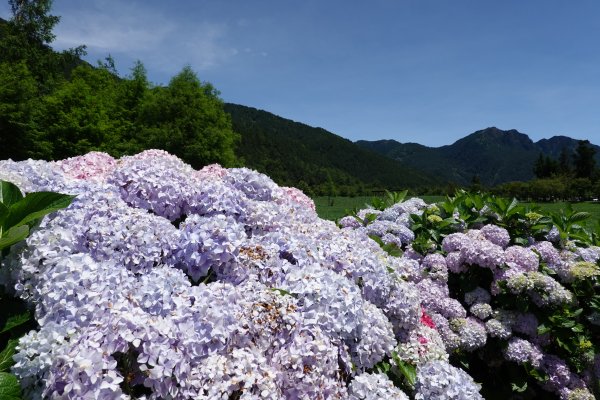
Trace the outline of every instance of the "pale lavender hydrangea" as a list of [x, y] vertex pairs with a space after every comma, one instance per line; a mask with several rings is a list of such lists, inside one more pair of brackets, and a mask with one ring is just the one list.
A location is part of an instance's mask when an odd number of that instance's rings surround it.
[[435, 253], [433, 254], [429, 254], [425, 256], [421, 263], [422, 271], [425, 277], [443, 282], [447, 282], [448, 278], [448, 270], [445, 258], [440, 254]]
[[486, 239], [494, 244], [499, 246], [503, 248], [506, 248], [510, 242], [510, 236], [507, 230], [501, 227], [494, 225], [490, 224], [482, 227], [480, 231]]
[[460, 342], [460, 348], [469, 352], [475, 350], [484, 346], [487, 340], [487, 336], [485, 327], [483, 323], [475, 318], [471, 317], [465, 318], [455, 318], [450, 320], [450, 328], [458, 335]]
[[476, 303], [471, 306], [469, 310], [471, 314], [481, 320], [485, 320], [491, 316], [493, 312], [492, 308], [489, 304], [485, 303]]
[[[436, 329], [431, 328], [425, 325], [421, 325], [416, 329], [412, 330], [405, 339], [400, 342], [395, 350], [399, 359], [414, 366], [420, 365], [432, 360], [439, 360], [448, 361], [448, 355], [442, 338]], [[393, 358], [391, 364], [396, 365]]]
[[[459, 301], [450, 297], [447, 284], [448, 271], [457, 273], [472, 265], [496, 267], [502, 255], [502, 230], [489, 228], [450, 238], [445, 244], [457, 247], [447, 255], [431, 254], [423, 258], [411, 249], [410, 214], [419, 214], [427, 206], [421, 199], [411, 199], [383, 211], [363, 210], [357, 214], [363, 220], [371, 213], [375, 220], [366, 226], [355, 219], [343, 221], [344, 230], [318, 217], [308, 198], [294, 189], [278, 187], [269, 177], [245, 168], [227, 170], [214, 164], [197, 171], [166, 152], [152, 150], [118, 160], [98, 153], [59, 162], [0, 162], [0, 177], [8, 176], [27, 190], [55, 190], [79, 195], [70, 207], [45, 218], [26, 244], [12, 248], [2, 280], [33, 307], [40, 329], [23, 337], [13, 370], [22, 380], [27, 398], [129, 398], [128, 387], [146, 394], [140, 398], [208, 399], [221, 398], [407, 398], [384, 377], [363, 374], [395, 351], [418, 367], [417, 398], [478, 398], [478, 388], [463, 372], [447, 365], [447, 350], [472, 350], [485, 343], [486, 332], [481, 322], [469, 317]], [[403, 257], [391, 257], [367, 236], [373, 234], [407, 249]], [[423, 306], [432, 317], [423, 319]]]
[[349, 385], [349, 400], [409, 400], [408, 396], [393, 384], [385, 374], [363, 373], [355, 377]]
[[512, 326], [514, 322], [514, 317], [513, 313], [508, 312], [501, 310], [493, 316], [493, 317], [485, 322], [485, 330], [489, 336], [501, 339], [509, 339], [512, 335]]
[[549, 268], [556, 271], [559, 269], [562, 262], [560, 255], [558, 251], [551, 242], [545, 241], [537, 242], [530, 248], [535, 250], [540, 256], [540, 260], [546, 263]]
[[540, 347], [524, 339], [514, 337], [509, 340], [507, 347], [504, 351], [504, 355], [507, 360], [522, 364], [528, 363], [535, 368], [539, 368], [543, 359], [544, 355]]
[[171, 156], [138, 157], [124, 157], [107, 180], [111, 184], [117, 187], [123, 200], [131, 206], [148, 210], [159, 216], [166, 218], [171, 221], [175, 221], [183, 216], [198, 186], [190, 182], [195, 177], [193, 169], [178, 159]]
[[234, 263], [239, 252], [239, 248], [245, 241], [247, 237], [243, 226], [235, 221], [232, 217], [219, 214], [211, 217], [204, 217], [196, 215], [189, 216], [180, 226], [180, 239], [176, 246], [177, 250], [173, 252], [172, 264], [185, 271], [194, 281], [198, 281], [201, 277], [206, 276], [210, 268], [216, 271], [221, 270], [227, 270], [230, 264]]
[[395, 236], [401, 245], [405, 245], [411, 243], [414, 239], [414, 233], [407, 227], [403, 225], [394, 222], [382, 220], [377, 220], [372, 223], [366, 226], [366, 230], [368, 235], [373, 235], [377, 236], [381, 238], [386, 234], [390, 234]]
[[417, 369], [417, 378], [415, 388], [415, 400], [471, 400], [484, 399], [479, 393], [480, 385], [475, 383], [467, 373], [462, 370], [452, 366], [448, 363], [443, 361], [433, 360], [421, 366]]
[[350, 228], [355, 229], [359, 228], [363, 226], [357, 219], [356, 217], [352, 216], [345, 216], [340, 219], [338, 223], [343, 228]]
[[527, 275], [533, 281], [534, 289], [530, 291], [530, 296], [535, 304], [542, 307], [553, 305], [567, 304], [573, 302], [573, 297], [572, 293], [561, 285], [561, 284], [551, 277], [538, 272], [533, 272]]
[[583, 261], [587, 262], [596, 263], [600, 258], [600, 247], [596, 246], [590, 246], [588, 247], [577, 247], [575, 252]]
[[491, 296], [489, 292], [483, 288], [478, 287], [473, 290], [469, 292], [465, 293], [464, 300], [467, 305], [471, 305], [477, 303], [489, 303], [491, 300]]
[[531, 250], [527, 248], [519, 246], [509, 246], [505, 251], [505, 262], [509, 268], [513, 269], [520, 272], [530, 272], [537, 271], [539, 266], [539, 259], [537, 255]]

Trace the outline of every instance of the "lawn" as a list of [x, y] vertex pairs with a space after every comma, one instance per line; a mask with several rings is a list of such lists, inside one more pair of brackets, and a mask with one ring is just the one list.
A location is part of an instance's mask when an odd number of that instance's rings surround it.
[[[335, 220], [347, 215], [354, 209], [358, 210], [364, 208], [366, 204], [371, 201], [372, 196], [363, 196], [361, 197], [315, 197], [314, 199], [319, 216], [324, 219]], [[592, 216], [587, 222], [587, 227], [596, 227], [600, 220], [600, 203], [582, 202], [572, 204], [573, 210], [589, 212]], [[566, 209], [567, 203], [556, 202], [558, 203], [535, 203], [547, 212], [558, 212], [562, 209]], [[442, 201], [445, 196], [419, 196], [429, 203]], [[528, 205], [532, 205], [532, 203], [522, 203]]]

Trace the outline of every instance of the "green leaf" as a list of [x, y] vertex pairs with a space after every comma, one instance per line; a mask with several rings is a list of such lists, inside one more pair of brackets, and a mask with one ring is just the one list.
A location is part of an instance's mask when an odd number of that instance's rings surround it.
[[369, 235], [369, 239], [370, 238], [382, 247], [384, 246], [384, 243], [381, 238], [375, 235]]
[[0, 332], [1, 333], [3, 333], [11, 330], [29, 321], [31, 317], [29, 312], [19, 314], [10, 316], [7, 320], [3, 328]]
[[17, 186], [10, 182], [6, 181], [0, 181], [0, 203], [4, 204], [7, 208], [21, 200], [23, 197], [20, 190]]
[[4, 223], [5, 218], [8, 216], [8, 209], [4, 204], [0, 203], [0, 237], [2, 237], [3, 229], [2, 227]]
[[270, 290], [278, 293], [283, 296], [288, 295], [292, 297], [296, 297], [294, 294], [284, 289], [278, 288], [271, 288]]
[[5, 231], [0, 239], [0, 250], [7, 248], [23, 240], [28, 236], [29, 232], [29, 228], [26, 224], [21, 226], [11, 228], [7, 231]]
[[514, 241], [517, 244], [524, 246], [528, 245], [529, 241], [527, 239], [523, 238], [515, 238]]
[[414, 387], [416, 380], [416, 367], [405, 362], [401, 360], [396, 352], [392, 352], [392, 356], [398, 368], [402, 374], [406, 379], [408, 383], [412, 387]]
[[16, 351], [16, 347], [18, 344], [18, 339], [10, 339], [7, 344], [5, 348], [0, 354], [0, 372], [8, 372], [10, 367], [14, 364], [13, 356]]
[[519, 386], [515, 383], [511, 383], [512, 391], [520, 393], [522, 393], [527, 390], [527, 382], [525, 381], [522, 386]]
[[570, 222], [578, 222], [583, 221], [590, 218], [591, 216], [592, 215], [588, 212], [576, 212], [569, 218]]
[[538, 326], [537, 331], [538, 335], [543, 335], [551, 331], [552, 330], [551, 328], [546, 326], [543, 324], [542, 324]]
[[0, 372], [0, 400], [21, 400], [21, 390], [19, 382], [16, 376], [12, 374], [5, 372]]
[[49, 192], [38, 192], [28, 194], [20, 201], [12, 205], [9, 209], [9, 213], [4, 223], [4, 227], [18, 226], [28, 224], [52, 212], [68, 207], [71, 203], [75, 196]]

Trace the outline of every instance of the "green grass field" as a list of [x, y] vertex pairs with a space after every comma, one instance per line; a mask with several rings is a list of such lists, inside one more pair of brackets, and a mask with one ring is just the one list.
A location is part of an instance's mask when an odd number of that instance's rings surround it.
[[[330, 220], [336, 220], [346, 215], [354, 209], [360, 209], [365, 208], [365, 204], [371, 202], [372, 196], [367, 196], [363, 197], [318, 197], [314, 198], [318, 214], [322, 218]], [[592, 216], [587, 222], [587, 227], [596, 227], [598, 222], [600, 222], [600, 203], [581, 202], [572, 204], [574, 210], [589, 212]], [[536, 203], [543, 210], [549, 212], [557, 212], [566, 207], [567, 203]], [[443, 200], [445, 196], [419, 196], [429, 203], [437, 202]], [[522, 203], [526, 205], [530, 205], [533, 203]]]

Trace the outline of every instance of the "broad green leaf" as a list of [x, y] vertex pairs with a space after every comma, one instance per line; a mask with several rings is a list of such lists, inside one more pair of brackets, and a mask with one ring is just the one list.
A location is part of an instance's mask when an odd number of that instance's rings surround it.
[[29, 227], [26, 225], [11, 228], [7, 231], [4, 231], [2, 236], [0, 239], [0, 250], [7, 248], [23, 240], [28, 236], [29, 232]]
[[13, 355], [14, 355], [16, 351], [16, 347], [18, 344], [18, 339], [10, 339], [2, 352], [0, 352], [0, 372], [8, 372], [11, 366], [14, 365]]
[[514, 241], [517, 244], [521, 244], [519, 245], [525, 246], [529, 243], [528, 239], [522, 238], [515, 238]]
[[71, 203], [75, 196], [49, 192], [35, 192], [27, 195], [20, 201], [12, 205], [9, 209], [9, 214], [4, 223], [4, 227], [18, 226], [28, 224], [52, 212], [68, 207]]
[[516, 198], [513, 198], [512, 201], [506, 210], [506, 214], [508, 215], [512, 215], [515, 212], [519, 210], [516, 208], [519, 202], [518, 201]]
[[374, 241], [381, 246], [384, 246], [384, 243], [381, 238], [375, 235], [369, 235], [369, 239], [370, 238]]
[[385, 244], [381, 246], [383, 250], [389, 254], [390, 256], [397, 257], [401, 257], [403, 254], [402, 250], [395, 244], [393, 243], [388, 243], [390, 244]]
[[4, 181], [0, 181], [0, 203], [4, 204], [8, 208], [13, 204], [21, 200], [23, 197], [20, 190], [17, 186], [10, 182]]
[[19, 382], [16, 376], [12, 374], [5, 372], [0, 372], [0, 400], [21, 400], [21, 390]]
[[3, 333], [11, 330], [29, 321], [31, 317], [30, 316], [29, 312], [19, 314], [10, 316], [7, 320], [4, 326], [0, 332], [1, 333]]
[[2, 203], [0, 203], [0, 238], [2, 235], [3, 230], [2, 228], [5, 219], [8, 215], [8, 208]]
[[569, 218], [570, 220], [570, 222], [576, 222], [583, 221], [590, 218], [591, 216], [592, 215], [588, 212], [576, 212]]
[[525, 392], [523, 391], [527, 390], [527, 382], [525, 381], [522, 386], [519, 386], [519, 385], [515, 383], [511, 383], [512, 391], [520, 393]]
[[413, 366], [401, 360], [396, 352], [392, 352], [392, 356], [397, 366], [402, 374], [406, 379], [408, 383], [412, 387], [414, 387], [416, 380], [416, 368]]
[[543, 324], [542, 324], [538, 326], [537, 331], [538, 335], [542, 335], [547, 333], [551, 331], [551, 328], [546, 326]]

